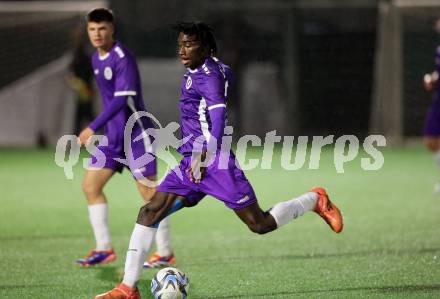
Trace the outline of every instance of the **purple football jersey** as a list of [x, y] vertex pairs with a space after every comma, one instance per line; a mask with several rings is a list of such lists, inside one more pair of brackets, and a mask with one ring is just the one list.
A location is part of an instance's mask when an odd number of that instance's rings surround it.
[[[108, 147], [114, 151], [119, 152], [123, 150], [124, 140], [124, 128], [129, 117], [134, 113], [138, 111], [146, 111], [142, 95], [140, 76], [135, 58], [129, 50], [119, 42], [115, 42], [113, 46], [105, 56], [99, 56], [98, 52], [95, 52], [92, 58], [92, 63], [95, 76], [103, 102], [103, 112], [94, 120], [90, 126], [94, 131], [104, 127], [104, 132], [108, 139]], [[135, 123], [132, 133], [132, 138], [137, 136], [144, 130], [152, 126], [150, 119], [143, 117]]]
[[[227, 91], [228, 86], [234, 78], [231, 69], [215, 58], [208, 58], [203, 65], [194, 70], [188, 69], [184, 76], [181, 88], [180, 110], [181, 114], [181, 129], [183, 138], [191, 136], [191, 139], [179, 148], [179, 152], [184, 156], [180, 163], [174, 170], [169, 172], [158, 188], [158, 192], [172, 193], [185, 197], [191, 205], [195, 205], [208, 194], [222, 201], [228, 207], [235, 210], [241, 209], [253, 204], [257, 201], [254, 190], [242, 171], [239, 167], [233, 152], [223, 152], [217, 150], [211, 163], [208, 168], [204, 177], [199, 184], [190, 180], [188, 170], [191, 165], [192, 153], [207, 148], [210, 138], [220, 139], [223, 134], [223, 129], [226, 124], [226, 113]], [[227, 167], [220, 166], [220, 161], [224, 159], [226, 154]], [[221, 140], [217, 141], [217, 149], [221, 149]]]
[[[183, 137], [191, 136], [192, 137], [177, 150], [184, 156], [191, 155], [192, 151], [199, 152], [206, 148], [208, 143], [212, 137], [211, 132], [212, 125], [208, 111], [215, 109], [226, 109], [227, 97], [227, 89], [233, 78], [232, 72], [229, 67], [225, 65], [216, 59], [210, 57], [206, 59], [204, 64], [194, 70], [188, 69], [184, 75], [181, 87], [180, 109], [181, 117], [181, 129]], [[221, 147], [221, 140], [217, 140], [217, 148]]]

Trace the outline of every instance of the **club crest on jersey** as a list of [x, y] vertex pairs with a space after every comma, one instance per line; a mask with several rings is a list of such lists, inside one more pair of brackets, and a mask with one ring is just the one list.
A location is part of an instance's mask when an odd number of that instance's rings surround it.
[[94, 71], [95, 75], [98, 75], [99, 73], [99, 69], [95, 69]]
[[112, 71], [110, 67], [106, 67], [104, 70], [104, 75], [105, 79], [110, 80], [112, 79]]
[[192, 84], [192, 80], [190, 76], [188, 76], [188, 78], [186, 82], [186, 87], [187, 91], [191, 86]]

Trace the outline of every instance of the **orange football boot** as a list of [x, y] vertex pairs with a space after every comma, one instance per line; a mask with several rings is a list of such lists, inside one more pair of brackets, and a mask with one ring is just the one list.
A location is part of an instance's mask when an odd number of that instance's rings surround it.
[[113, 289], [105, 293], [101, 294], [95, 296], [94, 299], [140, 299], [141, 297], [139, 292], [137, 288], [131, 288], [128, 286], [122, 283], [121, 283]]
[[334, 232], [339, 233], [343, 230], [343, 219], [342, 215], [340, 211], [336, 206], [336, 205], [331, 202], [325, 189], [320, 187], [316, 187], [309, 191], [318, 193], [318, 199], [314, 210], [318, 215], [324, 219]]

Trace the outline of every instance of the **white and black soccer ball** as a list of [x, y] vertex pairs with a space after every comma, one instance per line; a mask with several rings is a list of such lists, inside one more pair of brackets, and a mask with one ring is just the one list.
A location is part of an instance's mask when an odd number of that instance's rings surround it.
[[189, 286], [189, 282], [187, 276], [181, 271], [175, 268], [171, 267], [160, 269], [153, 278], [151, 282], [151, 290], [153, 295], [155, 299], [184, 299], [187, 297]]

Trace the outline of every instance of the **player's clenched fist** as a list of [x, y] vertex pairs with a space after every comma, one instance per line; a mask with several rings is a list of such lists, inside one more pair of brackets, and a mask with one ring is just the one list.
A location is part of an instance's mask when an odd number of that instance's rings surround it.
[[436, 72], [432, 72], [434, 73], [426, 74], [424, 75], [423, 82], [425, 90], [430, 91], [432, 91], [435, 87], [438, 80], [438, 73]]
[[81, 131], [81, 132], [78, 138], [78, 143], [81, 145], [86, 145], [88, 139], [95, 133], [91, 128], [88, 127]]

